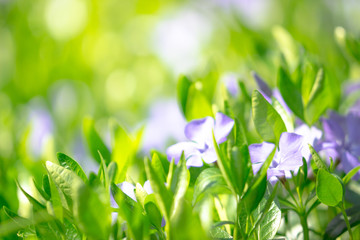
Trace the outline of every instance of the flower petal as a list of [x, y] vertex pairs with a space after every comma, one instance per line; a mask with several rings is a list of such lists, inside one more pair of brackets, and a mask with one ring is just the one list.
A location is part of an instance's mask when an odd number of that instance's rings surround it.
[[344, 142], [345, 140], [345, 117], [339, 115], [334, 112], [330, 112], [330, 118], [328, 119], [323, 119], [322, 122], [326, 141], [337, 141]]
[[219, 112], [216, 115], [214, 132], [215, 138], [218, 144], [222, 143], [224, 142], [231, 131], [234, 125], [234, 120], [227, 116]]
[[143, 187], [147, 193], [148, 194], [152, 194], [153, 192], [152, 188], [151, 187], [150, 181], [148, 179], [147, 182], [146, 180], [143, 186]]
[[212, 132], [214, 128], [214, 119], [211, 117], [208, 117], [200, 119], [194, 120], [188, 123], [185, 128], [185, 135], [188, 139], [193, 141], [199, 144], [204, 146], [207, 143], [211, 143], [212, 141]]
[[175, 164], [177, 164], [179, 162], [182, 152], [184, 152], [185, 156], [186, 159], [193, 154], [198, 152], [198, 149], [196, 143], [190, 142], [180, 142], [169, 147], [166, 151], [167, 156], [169, 161], [171, 161], [173, 157], [175, 160]]
[[311, 156], [309, 148], [308, 149], [307, 144], [315, 145], [314, 144], [321, 139], [322, 135], [322, 131], [321, 131], [315, 127], [313, 127], [309, 128], [306, 124], [303, 124], [296, 128], [294, 132], [304, 137], [304, 139], [302, 151], [302, 156], [306, 159], [307, 163], [309, 161]]
[[135, 201], [137, 201], [136, 198], [134, 190], [135, 190], [135, 186], [128, 182], [125, 181], [120, 184], [120, 188], [124, 193]]
[[300, 135], [293, 133], [283, 132], [280, 137], [279, 147], [280, 149], [278, 154], [279, 164], [276, 169], [283, 170], [294, 170], [301, 166], [302, 166], [303, 162], [302, 161], [302, 150], [303, 146], [304, 138]]
[[254, 175], [259, 171], [262, 165], [268, 157], [273, 150], [274, 150], [275, 146], [273, 143], [264, 142], [260, 144], [251, 144], [249, 147], [249, 152], [252, 164], [253, 171]]
[[257, 86], [261, 89], [259, 89], [262, 93], [262, 94], [268, 101], [270, 100], [271, 102], [272, 92], [272, 91], [268, 84], [258, 75], [254, 72], [252, 72], [253, 77], [255, 80], [257, 84]]
[[351, 145], [360, 145], [360, 114], [357, 114], [353, 112], [348, 114], [346, 119], [347, 123], [348, 138]]
[[216, 161], [217, 160], [217, 156], [216, 152], [214, 148], [210, 148], [208, 149], [203, 153], [202, 154], [202, 158], [205, 162], [209, 164], [210, 163], [212, 163]]
[[196, 154], [192, 155], [188, 158], [186, 162], [186, 165], [189, 169], [189, 167], [202, 167], [203, 165], [203, 163], [202, 158], [200, 153], [198, 154]]
[[251, 144], [249, 147], [249, 151], [252, 164], [253, 163], [261, 163], [265, 162], [265, 161], [272, 151], [274, 150], [275, 146], [273, 143], [264, 142], [260, 144]]
[[360, 165], [360, 161], [353, 155], [347, 151], [343, 151], [341, 157], [341, 167], [345, 172], [349, 172], [350, 171], [354, 168]]

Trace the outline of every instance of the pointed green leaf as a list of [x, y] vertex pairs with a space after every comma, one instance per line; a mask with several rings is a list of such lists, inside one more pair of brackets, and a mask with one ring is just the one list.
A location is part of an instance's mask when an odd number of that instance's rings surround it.
[[87, 178], [86, 175], [81, 167], [75, 160], [63, 153], [57, 153], [57, 158], [61, 166], [72, 171], [78, 175], [84, 182], [87, 182]]
[[297, 116], [301, 119], [304, 120], [304, 107], [301, 94], [300, 92], [292, 81], [290, 77], [286, 71], [283, 67], [280, 67], [278, 73], [278, 87], [283, 98], [288, 106], [294, 113]]
[[342, 201], [343, 197], [343, 187], [339, 180], [337, 178], [327, 171], [323, 169], [319, 169], [316, 180], [316, 194], [319, 200], [326, 205], [330, 206], [334, 206], [333, 207], [337, 205]]
[[85, 118], [83, 122], [83, 130], [85, 137], [87, 143], [91, 154], [94, 159], [100, 164], [101, 160], [99, 156], [98, 151], [100, 151], [104, 158], [107, 164], [109, 163], [111, 159], [111, 155], [109, 150], [99, 135], [95, 128], [94, 120], [93, 120], [89, 118]]
[[261, 94], [258, 90], [254, 90], [252, 96], [252, 105], [253, 119], [255, 127], [258, 133], [263, 140], [269, 142], [277, 143], [279, 140], [282, 132], [286, 132], [286, 128], [284, 123], [277, 111], [273, 108]]

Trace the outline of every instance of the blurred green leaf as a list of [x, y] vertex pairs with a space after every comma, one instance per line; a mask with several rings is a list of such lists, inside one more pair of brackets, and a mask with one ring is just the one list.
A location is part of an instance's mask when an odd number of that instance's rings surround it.
[[241, 200], [241, 204], [243, 205], [249, 215], [252, 211], [256, 209], [262, 200], [266, 191], [267, 182], [266, 175], [265, 177], [261, 177], [253, 181], [253, 183], [246, 192]]
[[83, 130], [85, 137], [87, 143], [91, 154], [94, 159], [100, 164], [101, 160], [99, 156], [98, 151], [100, 151], [104, 158], [107, 165], [110, 162], [111, 158], [111, 154], [109, 150], [106, 146], [102, 139], [100, 137], [95, 128], [94, 122], [95, 121], [89, 118], [85, 118], [83, 121]]
[[286, 128], [284, 123], [280, 116], [276, 111], [267, 101], [261, 94], [258, 90], [254, 90], [252, 96], [252, 105], [253, 119], [256, 130], [260, 136], [263, 140], [269, 142], [278, 143], [280, 136], [282, 132], [286, 132]]
[[165, 186], [165, 184], [158, 175], [158, 174], [153, 168], [150, 163], [149, 159], [145, 158], [145, 166], [146, 174], [148, 178], [149, 179], [156, 198], [162, 213], [164, 214], [166, 220], [169, 221], [170, 213], [171, 206], [173, 201], [173, 196], [172, 192], [168, 190]]
[[194, 188], [193, 199], [192, 204], [194, 205], [203, 198], [205, 194], [210, 194], [231, 193], [219, 169], [217, 168], [210, 168], [203, 170], [198, 177], [195, 184]]
[[61, 166], [72, 171], [77, 175], [85, 182], [87, 182], [87, 178], [86, 175], [81, 167], [75, 160], [63, 153], [57, 153], [57, 158]]
[[287, 30], [280, 26], [274, 26], [272, 30], [273, 37], [274, 37], [277, 43], [280, 50], [284, 56], [289, 67], [293, 70], [297, 67], [299, 63], [300, 53], [299, 48], [297, 44], [294, 40], [291, 35]]
[[320, 157], [313, 147], [309, 144], [308, 147], [309, 145], [310, 152], [315, 163], [317, 168], [319, 169], [323, 169], [327, 171], [328, 171], [328, 168], [325, 163]]
[[339, 204], [343, 199], [343, 187], [339, 180], [337, 178], [327, 171], [323, 169], [319, 169], [316, 180], [316, 194], [319, 200], [323, 203], [329, 206], [333, 206], [333, 207]]
[[[329, 223], [326, 228], [324, 235], [324, 240], [333, 240], [338, 239], [341, 235], [342, 234], [347, 231], [347, 227], [343, 217], [342, 213], [340, 213], [334, 217]], [[353, 229], [355, 226], [359, 226], [360, 222], [360, 205], [357, 205], [346, 210], [346, 213], [349, 219], [350, 225]]]
[[249, 153], [247, 145], [244, 145], [240, 148], [236, 147], [232, 148], [231, 152], [230, 153], [230, 169], [231, 169], [234, 181], [234, 185], [236, 186], [237, 193], [240, 197], [241, 196], [245, 187], [251, 168], [251, 162]]
[[192, 84], [191, 80], [186, 76], [180, 76], [177, 86], [177, 95], [179, 104], [184, 115], [185, 117], [186, 115], [186, 107], [188, 98], [189, 90], [189, 89]]
[[349, 181], [350, 181], [352, 177], [356, 175], [360, 170], [360, 166], [358, 166], [356, 167], [351, 170], [344, 176], [342, 180], [345, 186]]
[[128, 134], [123, 127], [116, 123], [114, 123], [113, 130], [113, 151], [111, 161], [112, 161], [116, 162], [117, 166], [117, 175], [115, 179], [115, 183], [119, 183], [124, 181], [126, 176], [126, 172], [130, 164], [131, 164], [132, 158], [134, 154], [134, 146], [132, 140]]
[[74, 193], [74, 207], [73, 205], [74, 212], [74, 216], [79, 227], [89, 238], [102, 239], [107, 239], [110, 233], [111, 220], [111, 216], [109, 199], [106, 199], [105, 191], [94, 191], [90, 186], [86, 185], [81, 182], [76, 182], [78, 183], [74, 183], [73, 189]]
[[195, 83], [190, 86], [186, 105], [186, 110], [185, 115], [187, 120], [189, 121], [210, 116], [213, 116], [212, 107], [211, 103], [206, 97], [202, 91], [198, 89], [200, 87], [196, 87], [200, 84], [196, 83]]
[[278, 87], [282, 96], [289, 107], [294, 113], [297, 116], [301, 119], [304, 120], [304, 107], [302, 99], [301, 93], [294, 83], [292, 81], [290, 77], [286, 71], [283, 67], [280, 67], [278, 73]]

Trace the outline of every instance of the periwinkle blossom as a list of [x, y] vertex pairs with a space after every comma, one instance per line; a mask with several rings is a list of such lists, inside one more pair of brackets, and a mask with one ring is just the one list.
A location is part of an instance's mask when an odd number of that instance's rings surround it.
[[308, 144], [312, 145], [313, 147], [317, 149], [317, 147], [323, 134], [321, 130], [320, 130], [314, 126], [310, 127], [306, 124], [302, 124], [295, 128], [294, 133], [303, 136], [303, 143], [304, 147], [302, 149], [302, 155], [308, 163], [310, 161], [311, 157], [310, 148], [309, 150]]
[[[267, 177], [270, 182], [275, 182], [278, 178], [291, 176], [289, 171], [296, 171], [303, 165], [302, 158], [302, 150], [304, 146], [304, 137], [300, 135], [293, 133], [283, 132], [280, 137], [279, 147], [276, 151], [272, 161], [267, 171]], [[275, 144], [266, 142], [259, 144], [251, 144], [249, 147], [249, 151], [253, 170], [254, 174], [257, 174], [263, 164], [275, 148]]]
[[325, 138], [321, 145], [321, 150], [325, 152], [328, 157], [332, 157], [334, 159], [340, 159], [340, 165], [338, 166], [346, 172], [360, 165], [360, 113], [351, 112], [346, 116], [341, 116], [334, 112], [331, 112], [328, 119], [322, 119], [322, 121], [324, 132], [324, 136]]
[[237, 78], [238, 78], [236, 74], [232, 73], [225, 73], [221, 78], [221, 82], [223, 82], [227, 90], [231, 95], [231, 96], [236, 97], [239, 95], [240, 91]]
[[215, 162], [217, 159], [217, 157], [213, 143], [213, 131], [214, 133], [215, 139], [218, 144], [225, 142], [234, 125], [234, 120], [227, 116], [221, 113], [217, 113], [214, 121], [213, 117], [207, 117], [200, 119], [194, 120], [188, 123], [185, 128], [185, 135], [190, 141], [178, 143], [169, 147], [166, 152], [169, 162], [174, 158], [176, 165], [180, 159], [182, 152], [184, 152], [185, 157], [187, 161], [186, 164], [187, 166], [200, 167], [203, 165], [203, 161], [209, 164]]

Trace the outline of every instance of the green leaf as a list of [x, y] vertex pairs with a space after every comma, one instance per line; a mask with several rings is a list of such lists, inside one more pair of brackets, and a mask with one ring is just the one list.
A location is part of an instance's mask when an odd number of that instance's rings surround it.
[[171, 216], [176, 214], [176, 213], [179, 209], [180, 202], [184, 201], [185, 194], [187, 190], [190, 180], [190, 174], [188, 169], [186, 165], [186, 161], [185, 157], [183, 153], [177, 166], [172, 183], [172, 186], [175, 182], [174, 200], [172, 204]]
[[234, 140], [235, 144], [234, 145], [238, 147], [240, 147], [247, 143], [247, 139], [245, 130], [243, 124], [236, 118], [235, 117], [234, 131], [233, 129], [234, 136]]
[[268, 203], [266, 199], [264, 198], [261, 202], [257, 208], [253, 213], [255, 219], [262, 217], [262, 219], [258, 226], [256, 230], [257, 235], [258, 235], [260, 240], [262, 240], [273, 239], [276, 234], [278, 229], [279, 229], [281, 221], [281, 211], [274, 201], [269, 201], [269, 206], [264, 215], [262, 215], [265, 210], [266, 206]]
[[149, 201], [145, 203], [144, 207], [146, 212], [149, 217], [149, 219], [152, 225], [156, 227], [158, 230], [162, 230], [161, 229], [162, 216], [158, 208], [154, 202], [150, 201]]
[[319, 200], [326, 205], [331, 206], [335, 206], [339, 204], [342, 200], [343, 198], [343, 187], [339, 180], [334, 176], [330, 173], [323, 169], [319, 169], [318, 174], [317, 172], [316, 187], [316, 194]]
[[124, 181], [125, 179], [127, 170], [132, 160], [134, 153], [135, 149], [134, 148], [133, 143], [130, 137], [123, 127], [116, 123], [114, 123], [113, 128], [113, 149], [112, 158], [111, 160], [117, 164], [117, 175], [115, 179], [116, 184]]
[[203, 118], [209, 116], [213, 116], [212, 108], [211, 104], [202, 91], [198, 89], [197, 85], [202, 85], [199, 83], [195, 83], [190, 86], [189, 91], [188, 97], [186, 105], [186, 110], [185, 115], [187, 120], [190, 121], [196, 119]]
[[204, 197], [204, 195], [209, 194], [228, 193], [229, 189], [222, 175], [222, 174], [218, 168], [210, 168], [203, 170], [200, 174], [197, 179], [194, 187], [193, 200], [193, 205], [194, 205]]
[[71, 197], [72, 197], [74, 193], [73, 190], [73, 186], [79, 181], [83, 182], [82, 181], [74, 172], [67, 169], [51, 162], [47, 161], [46, 163], [46, 167], [48, 171], [51, 178], [54, 182], [62, 191], [66, 196]]
[[168, 190], [165, 186], [165, 184], [157, 174], [156, 172], [151, 165], [148, 158], [145, 158], [145, 167], [147, 178], [150, 180], [151, 186], [153, 190], [159, 206], [167, 221], [169, 221], [170, 213], [171, 206], [173, 201], [173, 197], [172, 192]]
[[[333, 240], [338, 239], [341, 235], [342, 234], [347, 231], [347, 227], [343, 217], [343, 213], [339, 213], [336, 217], [334, 217], [328, 225], [325, 231], [323, 239], [328, 240]], [[349, 219], [350, 225], [352, 228], [356, 226], [359, 226], [360, 222], [360, 205], [356, 205], [356, 206], [350, 208], [346, 210], [346, 213]]]
[[45, 175], [44, 173], [42, 181], [43, 187], [44, 192], [46, 192], [51, 198], [51, 193], [50, 184], [49, 177], [46, 173]]
[[98, 151], [100, 151], [104, 158], [107, 164], [110, 162], [111, 158], [111, 154], [109, 150], [106, 146], [102, 139], [100, 137], [95, 128], [94, 122], [93, 120], [89, 118], [85, 118], [83, 122], [83, 130], [85, 137], [87, 143], [91, 154], [94, 159], [100, 164], [101, 160], [99, 156]]
[[164, 169], [161, 161], [158, 155], [156, 154], [151, 155], [153, 156], [151, 163], [151, 165], [153, 168], [157, 173], [161, 180], [164, 182], [166, 181], [166, 177]]
[[222, 174], [228, 186], [235, 195], [236, 191], [234, 186], [233, 183], [233, 178], [228, 159], [227, 160], [226, 155], [221, 152], [221, 150], [218, 145], [215, 138], [214, 131], [213, 134], [213, 142], [216, 153], [218, 158], [217, 163]]
[[267, 181], [266, 176], [255, 180], [254, 182], [246, 192], [243, 197], [241, 201], [247, 212], [249, 214], [255, 209], [257, 208], [263, 198], [266, 191]]
[[[61, 200], [60, 193], [61, 189], [57, 187], [52, 178], [53, 177], [50, 177], [50, 181], [51, 197], [51, 203], [53, 212], [55, 217], [57, 217], [62, 223], [63, 221], [64, 214], [63, 209], [63, 205]], [[51, 176], [50, 173], [49, 175]]]
[[210, 230], [210, 234], [212, 238], [213, 239], [217, 240], [217, 239], [221, 240], [220, 239], [224, 240], [227, 239], [233, 239], [231, 235], [227, 232], [221, 228], [219, 227], [215, 227]]
[[260, 136], [264, 141], [276, 143], [279, 141], [282, 132], [286, 132], [286, 128], [284, 123], [280, 116], [276, 111], [267, 101], [261, 94], [258, 90], [254, 90], [252, 96], [252, 105], [253, 119], [256, 130]]
[[42, 210], [46, 209], [46, 207], [33, 197], [29, 194], [22, 188], [18, 182], [17, 183], [17, 184], [19, 188], [29, 201], [33, 206], [35, 211]]
[[237, 192], [238, 195], [241, 196], [245, 187], [251, 168], [251, 162], [247, 144], [241, 147], [242, 148], [234, 147], [231, 151], [230, 156], [230, 168], [232, 172], [233, 178], [233, 182], [236, 188]]
[[300, 92], [292, 81], [290, 77], [283, 67], [280, 67], [278, 73], [278, 87], [283, 98], [288, 106], [294, 113], [297, 116], [301, 119], [304, 120], [304, 107], [301, 94]]
[[75, 160], [63, 153], [57, 153], [57, 158], [61, 166], [72, 171], [77, 175], [85, 182], [87, 182], [87, 178], [86, 175], [81, 167]]
[[290, 34], [287, 30], [280, 26], [274, 26], [272, 30], [273, 37], [274, 37], [281, 51], [284, 56], [289, 67], [293, 70], [296, 68], [299, 63], [300, 52], [296, 42], [294, 40]]
[[313, 125], [325, 111], [330, 105], [332, 96], [332, 90], [329, 90], [329, 83], [325, 81], [324, 73], [323, 69], [319, 69], [318, 73], [317, 73], [315, 81], [309, 96], [309, 99], [305, 107], [305, 119], [308, 124], [309, 125]]
[[355, 176], [360, 170], [360, 166], [358, 166], [354, 168], [345, 175], [342, 180], [343, 180], [344, 185], [348, 183], [354, 175]]
[[288, 132], [293, 132], [294, 130], [294, 123], [293, 118], [289, 115], [285, 109], [281, 104], [276, 98], [272, 97], [272, 105], [274, 108], [279, 114], [284, 122], [286, 128]]
[[42, 189], [44, 188], [41, 188], [36, 182], [34, 178], [33, 181], [35, 187], [42, 197], [46, 200], [50, 200], [50, 196]]
[[109, 235], [111, 224], [111, 220], [110, 203], [106, 196], [104, 189], [97, 189], [97, 191], [82, 183], [83, 182], [78, 182], [73, 186], [74, 196], [74, 216], [79, 227], [81, 231], [82, 231], [89, 237], [97, 239], [107, 239]]
[[327, 171], [328, 171], [328, 168], [325, 163], [320, 157], [313, 147], [309, 144], [308, 147], [309, 145], [310, 152], [315, 163], [317, 168], [319, 169], [323, 169]]
[[204, 240], [208, 239], [206, 234], [202, 227], [200, 222], [199, 217], [193, 210], [190, 204], [186, 201], [179, 201], [179, 205], [177, 206], [177, 210], [171, 217], [171, 221], [167, 221], [170, 225], [170, 234], [166, 237], [169, 239], [179, 240], [188, 239], [199, 239]]
[[179, 104], [184, 115], [185, 115], [186, 111], [186, 107], [188, 98], [188, 95], [189, 89], [192, 84], [191, 80], [186, 76], [182, 75], [184, 76], [180, 76], [177, 86], [177, 95]]

